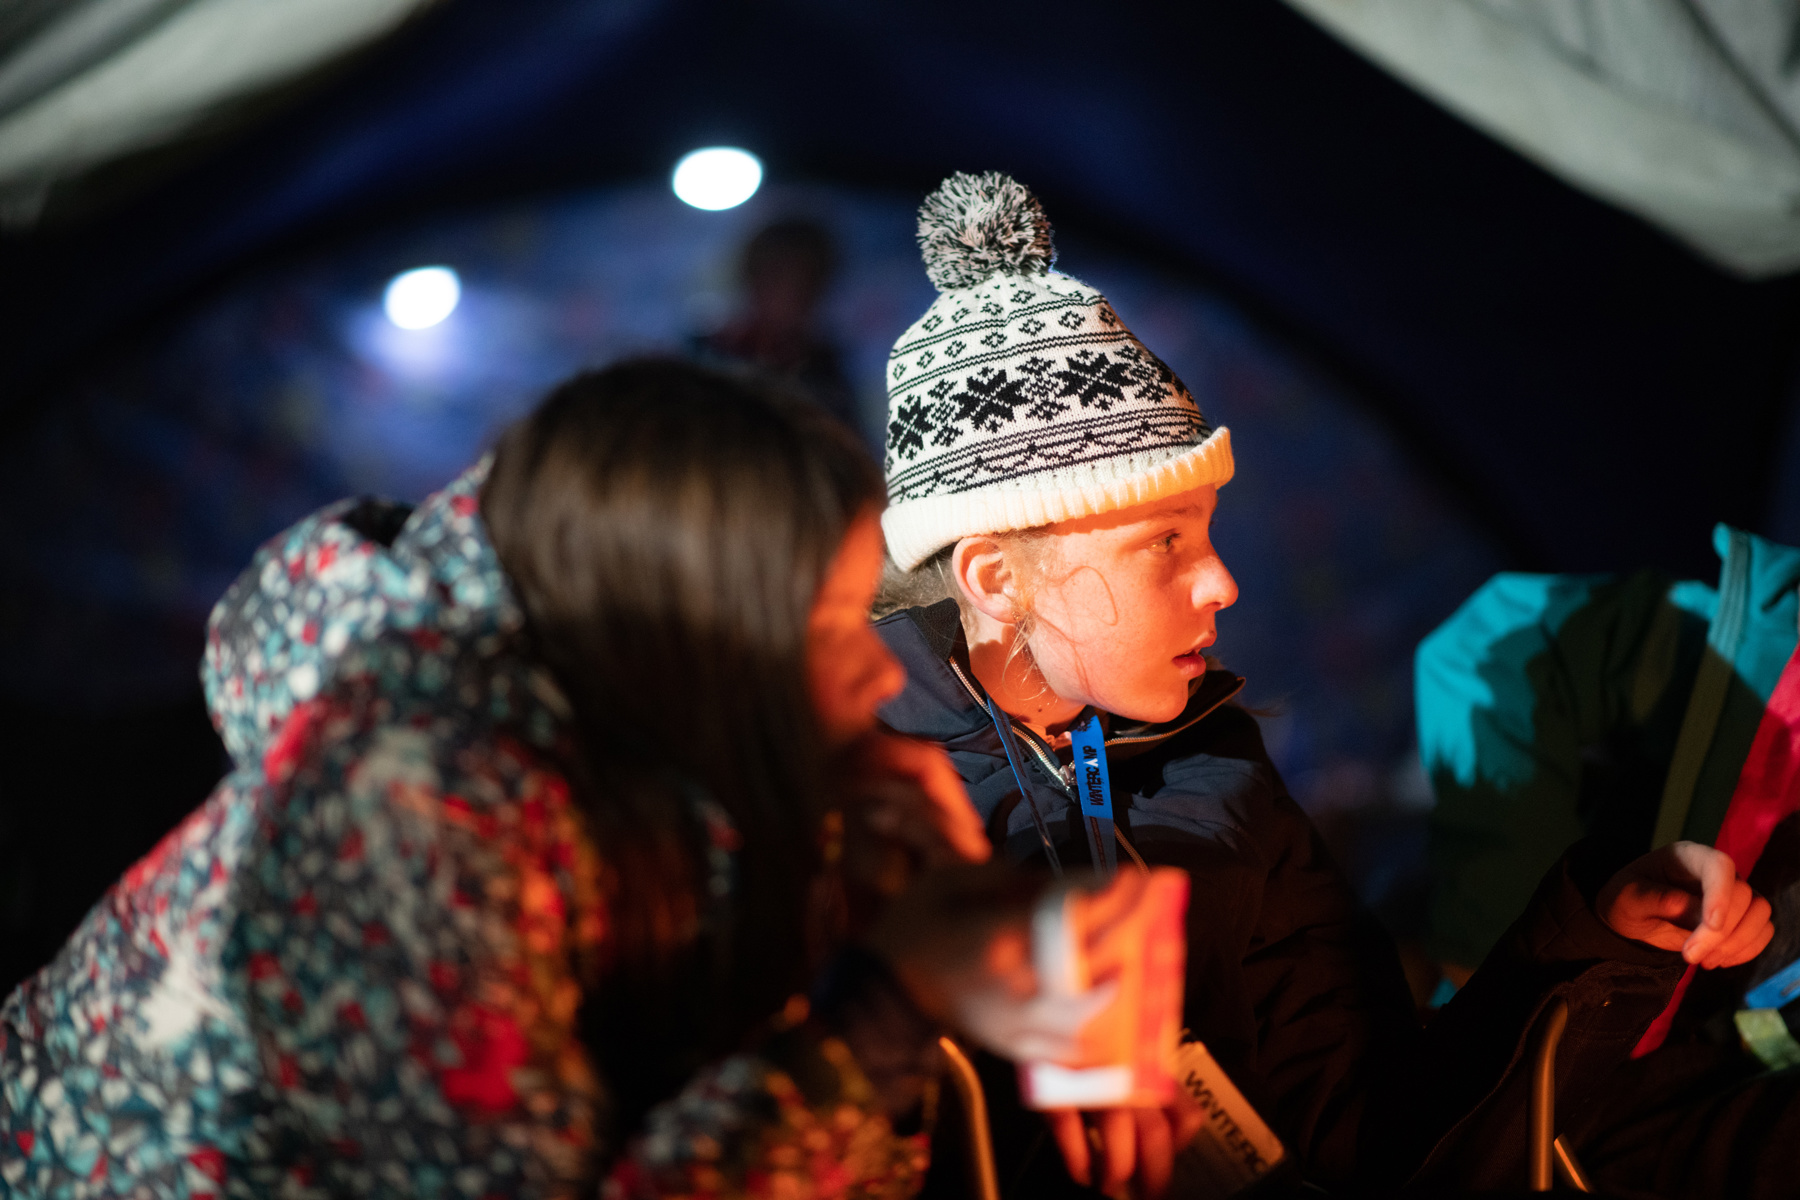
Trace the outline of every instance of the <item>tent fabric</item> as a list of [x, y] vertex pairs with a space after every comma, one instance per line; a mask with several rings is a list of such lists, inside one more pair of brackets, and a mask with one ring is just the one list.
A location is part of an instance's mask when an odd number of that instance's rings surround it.
[[1289, 0], [1290, 4], [1405, 81], [1482, 130], [1578, 187], [1656, 224], [1715, 263], [1748, 278], [1767, 277], [1800, 267], [1800, 4], [1750, 0]]
[[1023, 22], [1011, 8], [952, 0], [769, 0], [754, 7], [709, 0], [444, 0], [249, 120], [72, 212], [59, 197], [31, 232], [0, 235], [0, 428], [23, 428], [67, 402], [72, 371], [165, 330], [249, 270], [340, 238], [406, 227], [439, 211], [570, 187], [661, 181], [682, 152], [704, 144], [741, 144], [761, 155], [773, 179], [875, 184], [920, 197], [951, 170], [1006, 169], [1043, 196], [1064, 229], [1089, 231], [1179, 274], [1218, 284], [1350, 383], [1524, 569], [1703, 571], [1714, 520], [1761, 530], [1794, 379], [1800, 275], [1750, 283], [1709, 264], [1639, 218], [1595, 199], [1456, 118], [1285, 3], [1127, 6], [1096, 24], [1091, 4], [1043, 0]]
[[89, 0], [22, 28], [0, 27], [0, 224], [17, 230], [35, 224], [54, 186], [125, 155], [159, 146], [198, 127], [225, 119], [246, 101], [306, 75], [389, 32], [433, 0]]

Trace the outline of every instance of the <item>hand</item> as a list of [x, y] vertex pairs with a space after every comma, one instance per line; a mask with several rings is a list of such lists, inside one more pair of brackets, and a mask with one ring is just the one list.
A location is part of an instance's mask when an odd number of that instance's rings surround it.
[[[1179, 1092], [1176, 1103], [1164, 1108], [1120, 1108], [1085, 1114], [1074, 1110], [1056, 1110], [1045, 1114], [1071, 1176], [1078, 1182], [1111, 1195], [1128, 1182], [1133, 1182], [1135, 1195], [1155, 1199], [1166, 1190], [1172, 1175], [1175, 1156], [1204, 1125], [1206, 1113], [1184, 1092]], [[1094, 1179], [1093, 1154], [1097, 1148], [1101, 1157], [1101, 1178]]]
[[1078, 1052], [1080, 1031], [1118, 992], [1107, 964], [1121, 959], [1128, 925], [1119, 919], [1147, 894], [1142, 873], [1128, 871], [1090, 896], [1085, 949], [1101, 983], [1076, 995], [1057, 994], [1041, 988], [1031, 961], [1030, 918], [1045, 888], [1044, 881], [1000, 864], [943, 868], [925, 872], [887, 906], [865, 936], [872, 949], [884, 956], [922, 1011], [985, 1047], [1013, 1061], [1066, 1061]]
[[1071, 1053], [1082, 1026], [1113, 997], [1112, 987], [1074, 997], [1041, 995], [1031, 961], [1029, 918], [1047, 882], [1004, 864], [940, 868], [924, 872], [886, 906], [865, 935], [866, 943], [884, 957], [923, 1013], [1003, 1056], [1014, 1060], [1055, 1058]]
[[962, 862], [985, 863], [992, 853], [986, 832], [953, 765], [943, 750], [934, 744], [878, 732], [862, 738], [852, 748], [845, 766], [857, 804], [855, 816], [871, 831], [912, 851], [926, 867]]
[[1772, 939], [1771, 905], [1737, 877], [1734, 861], [1722, 851], [1690, 842], [1676, 842], [1649, 852], [1618, 872], [1601, 891], [1595, 905], [1600, 916], [1617, 934], [1664, 949], [1679, 950], [1687, 961], [1704, 969], [1734, 966], [1754, 959]]
[[860, 937], [895, 898], [904, 893], [921, 871], [986, 860], [991, 853], [986, 834], [953, 766], [938, 746], [885, 734], [870, 734], [845, 749], [834, 764], [841, 808], [839, 829], [841, 933]]

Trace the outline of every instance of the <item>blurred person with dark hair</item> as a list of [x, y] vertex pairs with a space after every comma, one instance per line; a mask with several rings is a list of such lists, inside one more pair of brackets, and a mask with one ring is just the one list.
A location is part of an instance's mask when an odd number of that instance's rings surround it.
[[818, 310], [838, 271], [841, 256], [835, 239], [825, 226], [807, 217], [785, 217], [763, 227], [745, 244], [738, 269], [744, 302], [742, 310], [718, 330], [696, 340], [702, 358], [745, 363], [796, 388], [852, 429], [861, 432], [863, 424], [842, 365], [841, 353], [820, 328]]
[[[1096, 997], [1038, 997], [1022, 946], [1040, 883], [1005, 869], [970, 865], [988, 852], [953, 770], [937, 750], [876, 732], [874, 712], [903, 679], [866, 619], [881, 567], [881, 475], [846, 432], [812, 408], [691, 366], [644, 361], [572, 379], [506, 435], [496, 453], [416, 509], [369, 500], [335, 504], [268, 543], [213, 613], [204, 671], [210, 705], [237, 766], [213, 795], [102, 899], [59, 956], [0, 1008], [0, 1194], [592, 1196], [725, 1195], [908, 1195], [918, 1184], [939, 1029], [953, 1028], [1003, 1054], [1043, 1056], [1065, 1051]], [[1137, 903], [1129, 880], [1110, 900]]]

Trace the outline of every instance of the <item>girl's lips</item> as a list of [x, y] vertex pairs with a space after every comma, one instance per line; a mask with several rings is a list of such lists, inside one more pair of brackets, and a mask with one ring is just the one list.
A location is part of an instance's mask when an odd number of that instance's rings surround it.
[[1204, 673], [1206, 669], [1206, 664], [1201, 650], [1197, 649], [1177, 656], [1173, 660], [1180, 671], [1188, 677], [1192, 678]]

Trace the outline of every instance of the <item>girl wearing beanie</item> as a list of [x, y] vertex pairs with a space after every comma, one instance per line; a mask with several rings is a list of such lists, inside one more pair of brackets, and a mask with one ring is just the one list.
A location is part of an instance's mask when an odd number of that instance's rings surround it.
[[[1680, 928], [1637, 911], [1641, 896], [1705, 891], [1708, 903], [1749, 891], [1699, 847], [1668, 848], [1609, 881], [1614, 866], [1573, 855], [1554, 870], [1525, 919], [1423, 1040], [1392, 943], [1355, 896], [1267, 756], [1254, 716], [1232, 703], [1245, 681], [1206, 658], [1219, 612], [1237, 601], [1236, 584], [1209, 539], [1210, 519], [1234, 468], [1228, 429], [1211, 427], [1188, 390], [1091, 287], [1054, 270], [1050, 226], [1035, 196], [1005, 174], [953, 175], [921, 208], [918, 237], [939, 298], [896, 343], [890, 360], [884, 527], [891, 559], [879, 630], [909, 674], [908, 688], [881, 711], [889, 727], [946, 746], [997, 849], [1014, 860], [1128, 871], [1145, 863], [1181, 867], [1192, 875], [1184, 1022], [1281, 1140], [1291, 1171], [1323, 1185], [1404, 1181], [1427, 1159], [1425, 1177], [1461, 1186], [1516, 1187], [1523, 1181], [1523, 1077], [1512, 1061], [1549, 986], [1557, 983], [1575, 1010], [1570, 1038], [1629, 1047], [1628, 1025], [1655, 1017], [1657, 993], [1680, 974], [1679, 948], [1707, 967], [1742, 960], [1767, 941], [1767, 904], [1727, 907], [1727, 928]], [[1042, 1121], [996, 1096], [996, 1146], [1018, 1195], [1051, 1196], [1079, 1181], [1115, 1186], [1137, 1171], [1152, 1192], [1168, 1181], [1174, 1125], [1163, 1114], [1118, 1112], [1097, 1116], [1104, 1165], [1095, 1167], [1079, 1117], [1060, 1113], [1050, 1121], [1070, 1173], [1045, 1152]]]

